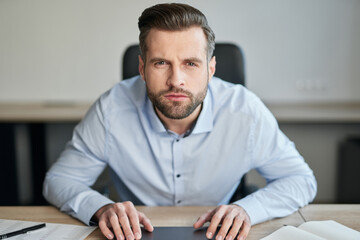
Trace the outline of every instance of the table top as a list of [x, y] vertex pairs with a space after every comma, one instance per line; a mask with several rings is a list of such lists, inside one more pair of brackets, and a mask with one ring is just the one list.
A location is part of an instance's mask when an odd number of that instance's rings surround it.
[[91, 105], [90, 103], [63, 103], [59, 104], [55, 103], [15, 103], [0, 103], [0, 121], [3, 122], [75, 122], [79, 122], [89, 109]]
[[[316, 220], [326, 220], [331, 219], [357, 230], [360, 231], [360, 204], [353, 205], [321, 204], [311, 204], [286, 217], [272, 220], [252, 226], [250, 233], [247, 239], [250, 240], [255, 239], [259, 239], [266, 236], [285, 225], [298, 226], [305, 221]], [[205, 212], [214, 208], [213, 206], [195, 206], [173, 207], [157, 207], [137, 206], [137, 210], [144, 212], [149, 218], [154, 226], [192, 226], [199, 216]], [[53, 223], [59, 223], [81, 225], [85, 224], [61, 212], [53, 206], [25, 206], [23, 207], [0, 207], [0, 219], [7, 219], [27, 221], [35, 221]], [[92, 233], [85, 240], [105, 239], [98, 228]]]

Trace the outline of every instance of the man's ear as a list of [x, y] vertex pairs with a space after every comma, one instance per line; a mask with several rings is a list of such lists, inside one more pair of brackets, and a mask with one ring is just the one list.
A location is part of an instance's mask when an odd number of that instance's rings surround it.
[[141, 56], [139, 55], [138, 57], [139, 61], [139, 72], [143, 80], [145, 81], [145, 65], [143, 60]]
[[208, 70], [209, 76], [209, 82], [210, 82], [212, 78], [215, 73], [216, 69], [216, 59], [214, 55], [209, 62], [208, 66], [209, 68], [209, 72]]

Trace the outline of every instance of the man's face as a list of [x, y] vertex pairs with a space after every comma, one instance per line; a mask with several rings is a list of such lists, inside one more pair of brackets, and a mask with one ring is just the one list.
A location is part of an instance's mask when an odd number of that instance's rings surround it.
[[207, 59], [207, 41], [201, 27], [193, 27], [188, 29], [180, 31], [166, 31], [154, 29], [150, 30], [146, 40], [147, 47], [146, 60], [145, 64], [139, 56], [139, 71], [146, 84], [148, 96], [157, 110], [161, 112], [165, 117], [172, 119], [182, 119], [188, 117], [196, 109], [200, 108], [207, 92], [208, 83], [215, 71], [215, 58], [212, 58], [208, 64]]

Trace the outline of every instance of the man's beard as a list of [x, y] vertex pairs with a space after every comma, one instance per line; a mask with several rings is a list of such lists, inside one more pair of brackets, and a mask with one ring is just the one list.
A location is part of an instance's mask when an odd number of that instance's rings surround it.
[[[156, 108], [166, 117], [172, 119], [183, 119], [189, 116], [203, 101], [205, 97], [207, 92], [208, 84], [206, 84], [202, 91], [195, 95], [188, 91], [178, 88], [172, 87], [168, 90], [161, 91], [158, 93], [151, 92], [151, 91], [146, 84], [148, 97]], [[190, 101], [170, 101], [164, 96], [170, 93], [180, 93], [186, 95]]]

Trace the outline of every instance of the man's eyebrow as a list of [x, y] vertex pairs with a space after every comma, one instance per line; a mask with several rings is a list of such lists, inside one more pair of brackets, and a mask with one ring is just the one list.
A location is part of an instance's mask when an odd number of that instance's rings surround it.
[[[189, 62], [202, 63], [203, 61], [202, 59], [195, 57], [188, 57], [190, 58], [186, 58], [182, 61]], [[149, 62], [152, 63], [163, 61], [168, 61], [164, 58], [159, 57], [156, 57], [149, 59]]]
[[151, 63], [162, 61], [166, 61], [166, 59], [157, 57], [153, 58], [152, 58], [148, 61]]
[[201, 63], [204, 61], [199, 58], [195, 57], [191, 57], [189, 58], [185, 58], [184, 61], [188, 62], [192, 62]]

